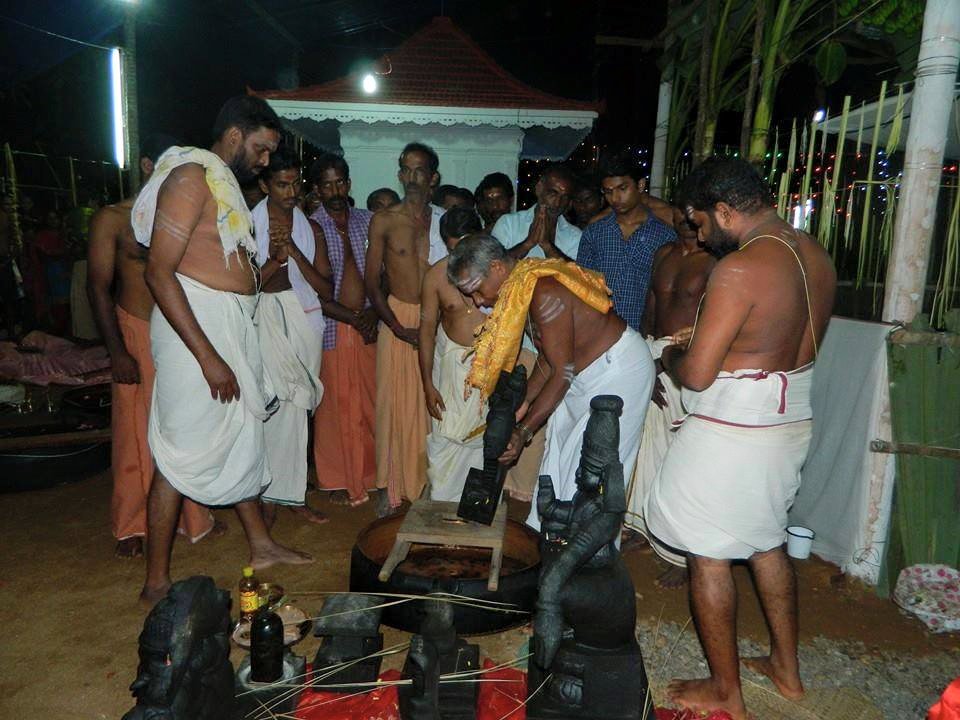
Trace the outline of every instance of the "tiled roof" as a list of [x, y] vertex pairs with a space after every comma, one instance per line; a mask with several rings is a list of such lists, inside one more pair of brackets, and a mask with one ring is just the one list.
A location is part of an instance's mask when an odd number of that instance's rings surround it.
[[266, 99], [330, 102], [392, 104], [446, 107], [509, 108], [549, 110], [597, 111], [596, 103], [566, 99], [540, 91], [527, 85], [511, 75], [447, 17], [438, 17], [382, 59], [380, 64], [384, 69], [392, 68], [389, 74], [378, 76], [379, 88], [375, 94], [366, 94], [361, 90], [360, 75], [349, 75], [326, 83], [289, 90], [265, 90], [253, 93]]

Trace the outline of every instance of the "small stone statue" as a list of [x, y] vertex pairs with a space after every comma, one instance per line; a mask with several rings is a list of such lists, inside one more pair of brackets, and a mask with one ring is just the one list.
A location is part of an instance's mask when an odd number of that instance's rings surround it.
[[440, 720], [439, 703], [439, 678], [440, 672], [437, 651], [435, 647], [420, 635], [414, 635], [411, 639], [407, 657], [403, 667], [403, 676], [411, 680], [411, 685], [400, 686], [398, 690], [400, 716], [402, 720]]
[[502, 372], [493, 393], [489, 396], [483, 447], [484, 469], [471, 468], [468, 473], [457, 512], [457, 516], [487, 525], [492, 523], [498, 507], [507, 469], [497, 461], [506, 449], [516, 423], [515, 416], [526, 395], [526, 371], [522, 365], [517, 365], [511, 373]]
[[616, 396], [593, 397], [576, 476], [577, 490], [571, 501], [557, 501], [550, 476], [540, 476], [537, 501], [542, 527], [541, 555], [543, 564], [534, 621], [533, 657], [529, 667], [528, 688], [537, 689], [549, 672], [554, 675], [546, 687], [529, 701], [527, 717], [532, 719], [593, 718], [600, 720], [640, 719], [651, 705], [641, 653], [634, 636], [636, 614], [634, 586], [616, 545], [626, 510], [623, 470], [618, 454], [619, 420], [624, 401]]
[[145, 621], [139, 640], [140, 660], [137, 677], [130, 688], [137, 700], [136, 706], [123, 716], [123, 720], [234, 720], [234, 689], [233, 668], [229, 660], [230, 597], [228, 592], [217, 589], [211, 577], [196, 576], [174, 584], [166, 596], [151, 611]]
[[479, 670], [479, 647], [457, 637], [454, 621], [453, 605], [443, 600], [427, 599], [422, 602], [424, 615], [419, 634], [413, 636], [403, 674], [413, 680], [412, 685], [399, 688], [401, 720], [472, 720], [476, 719], [477, 685], [468, 683], [438, 683], [441, 675]]

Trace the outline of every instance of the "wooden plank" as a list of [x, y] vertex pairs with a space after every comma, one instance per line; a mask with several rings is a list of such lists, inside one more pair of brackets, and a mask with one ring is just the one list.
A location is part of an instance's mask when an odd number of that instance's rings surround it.
[[891, 333], [888, 339], [889, 343], [901, 345], [942, 346], [940, 347], [960, 348], [960, 335], [950, 333], [920, 332], [901, 329]]
[[93, 444], [111, 440], [112, 434], [110, 427], [100, 429], [28, 436], [12, 437], [0, 439], [0, 452], [8, 452], [88, 443]]
[[917, 443], [902, 443], [874, 440], [870, 444], [871, 452], [898, 454], [915, 455], [929, 457], [935, 457], [960, 460], [960, 449], [936, 446], [925, 445]]

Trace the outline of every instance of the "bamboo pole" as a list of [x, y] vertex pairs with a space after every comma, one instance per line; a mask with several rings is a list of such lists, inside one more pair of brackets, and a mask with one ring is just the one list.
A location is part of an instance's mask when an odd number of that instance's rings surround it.
[[955, 95], [954, 89], [960, 57], [960, 3], [955, 0], [927, 0], [914, 90], [912, 96], [912, 116], [917, 120], [910, 124], [907, 141], [894, 242], [887, 271], [883, 318], [910, 320], [922, 310], [936, 210], [936, 203], [950, 115]]
[[72, 205], [75, 209], [78, 205], [77, 189], [76, 180], [74, 160], [72, 156], [68, 156], [69, 175], [71, 199]]
[[868, 237], [871, 220], [870, 214], [873, 194], [874, 171], [876, 163], [876, 155], [882, 116], [882, 111], [887, 88], [887, 82], [885, 79], [881, 84], [868, 159], [868, 168], [866, 182], [865, 196], [861, 225], [857, 274], [856, 277], [858, 290], [862, 283], [871, 244]]
[[802, 183], [799, 201], [801, 217], [800, 227], [806, 231], [810, 218], [806, 211], [806, 203], [810, 187], [811, 178], [814, 162], [814, 154], [816, 138], [816, 130], [817, 124], [811, 120], [809, 132], [809, 143], [805, 171]]
[[[818, 226], [818, 238], [823, 246], [832, 251], [836, 259], [836, 244], [835, 240], [836, 218], [836, 189], [839, 181], [842, 164], [842, 156], [844, 145], [851, 99], [849, 95], [844, 98], [841, 114], [840, 125], [835, 154], [832, 179], [824, 182], [821, 220]], [[827, 160], [823, 158], [825, 168]], [[827, 132], [823, 132], [826, 139]]]
[[880, 440], [873, 440], [870, 444], [870, 451], [877, 453], [902, 454], [960, 460], [960, 449], [954, 448], [927, 445], [916, 443], [903, 443]]

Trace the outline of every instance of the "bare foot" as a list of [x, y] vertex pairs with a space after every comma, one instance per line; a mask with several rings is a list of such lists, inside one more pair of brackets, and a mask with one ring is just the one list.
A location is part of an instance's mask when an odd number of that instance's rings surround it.
[[323, 524], [329, 522], [329, 517], [318, 511], [314, 510], [305, 504], [304, 506], [291, 506], [290, 510], [309, 522], [316, 524]]
[[745, 666], [757, 673], [765, 676], [771, 680], [781, 695], [790, 700], [797, 700], [803, 697], [805, 691], [798, 673], [781, 670], [775, 660], [769, 656], [743, 658], [742, 661]]
[[328, 498], [332, 505], [345, 506], [350, 505], [350, 500], [348, 490], [335, 490], [330, 492]]
[[674, 680], [668, 685], [667, 692], [669, 699], [682, 708], [697, 712], [725, 711], [735, 720], [746, 720], [750, 717], [746, 710], [740, 691], [727, 692], [721, 691], [712, 678], [694, 680]]
[[621, 543], [620, 547], [621, 553], [648, 548], [649, 548], [649, 543], [645, 537], [640, 533], [625, 526], [621, 532]]
[[143, 555], [143, 538], [138, 536], [123, 539], [118, 541], [115, 548], [115, 557], [125, 559], [132, 559]]
[[655, 584], [659, 587], [665, 589], [680, 589], [687, 583], [688, 577], [687, 567], [683, 566], [671, 566], [655, 580]]
[[357, 507], [364, 504], [368, 502], [370, 498], [368, 494], [364, 493], [361, 497], [354, 499], [349, 500], [349, 507]]
[[285, 547], [276, 543], [257, 549], [252, 549], [250, 564], [255, 570], [261, 570], [277, 564], [308, 564], [314, 561], [311, 555]]
[[143, 588], [139, 596], [139, 604], [143, 609], [148, 611], [152, 609], [159, 601], [165, 597], [171, 586], [171, 582], [167, 582], [162, 585], [154, 587], [146, 585]]

